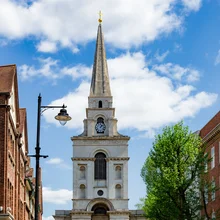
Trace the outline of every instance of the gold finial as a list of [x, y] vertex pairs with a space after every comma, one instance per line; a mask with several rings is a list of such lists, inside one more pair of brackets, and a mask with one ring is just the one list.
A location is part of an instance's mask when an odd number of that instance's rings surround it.
[[102, 23], [102, 13], [103, 12], [99, 11], [99, 20], [98, 18], [99, 23]]

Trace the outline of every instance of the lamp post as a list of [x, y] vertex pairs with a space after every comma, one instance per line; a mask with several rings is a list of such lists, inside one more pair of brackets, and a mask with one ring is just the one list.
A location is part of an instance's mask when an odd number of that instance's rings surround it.
[[65, 125], [67, 121], [71, 120], [71, 118], [68, 114], [65, 108], [68, 107], [64, 105], [62, 106], [42, 106], [41, 103], [42, 96], [39, 94], [38, 98], [38, 102], [37, 121], [37, 132], [35, 153], [37, 154], [29, 156], [34, 157], [36, 158], [36, 162], [35, 173], [36, 171], [35, 180], [35, 220], [39, 220], [38, 216], [39, 212], [39, 177], [40, 159], [41, 157], [46, 158], [49, 156], [45, 155], [41, 155], [40, 152], [41, 148], [40, 147], [40, 130], [41, 114], [48, 109], [53, 108], [51, 109], [57, 108], [61, 109], [59, 114], [56, 116], [55, 117], [56, 120], [60, 120], [59, 121], [61, 125]]

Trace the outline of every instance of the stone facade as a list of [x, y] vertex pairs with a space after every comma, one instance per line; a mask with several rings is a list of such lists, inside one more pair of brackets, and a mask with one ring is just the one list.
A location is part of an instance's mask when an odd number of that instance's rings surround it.
[[26, 109], [19, 108], [17, 77], [16, 65], [0, 66], [0, 140], [0, 219], [9, 220], [28, 220], [34, 218], [34, 185], [33, 170], [30, 166], [30, 158], [27, 156], [28, 152], [28, 145], [27, 124]]
[[84, 220], [88, 219], [97, 220], [108, 220], [106, 219], [115, 220], [144, 219], [143, 211], [137, 210], [131, 212], [128, 208], [128, 163], [129, 159], [128, 154], [128, 142], [130, 137], [119, 134], [117, 130], [117, 120], [115, 117], [115, 109], [112, 104], [113, 100], [111, 92], [107, 64], [105, 52], [104, 41], [101, 24], [99, 24], [97, 38], [90, 93], [88, 100], [88, 107], [86, 110], [86, 119], [84, 119], [84, 130], [81, 135], [72, 137], [73, 145], [73, 155], [72, 159], [73, 163], [73, 206], [72, 210], [56, 210], [54, 218], [57, 220], [72, 220], [77, 219]]

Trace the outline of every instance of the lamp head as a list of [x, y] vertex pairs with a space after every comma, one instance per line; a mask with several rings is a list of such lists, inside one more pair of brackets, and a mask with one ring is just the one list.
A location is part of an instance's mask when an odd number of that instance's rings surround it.
[[64, 125], [68, 122], [67, 121], [71, 120], [71, 117], [68, 115], [67, 110], [66, 111], [64, 104], [63, 107], [60, 111], [56, 117], [55, 115], [55, 119], [59, 121], [61, 125], [65, 126]]

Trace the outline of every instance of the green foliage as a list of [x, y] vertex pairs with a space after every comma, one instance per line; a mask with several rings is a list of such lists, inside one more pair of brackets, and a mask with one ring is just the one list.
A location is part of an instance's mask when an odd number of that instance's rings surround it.
[[204, 175], [205, 165], [207, 159], [204, 155], [204, 147], [202, 147], [202, 143], [200, 137], [196, 134], [190, 132], [189, 129], [181, 122], [176, 125], [164, 128], [163, 133], [158, 135], [155, 139], [152, 149], [141, 171], [141, 175], [147, 187], [147, 197], [145, 200], [143, 208], [148, 218], [152, 219], [169, 220], [182, 220], [201, 219], [200, 214], [200, 210], [202, 209], [201, 196], [201, 188], [203, 188], [201, 177]]

